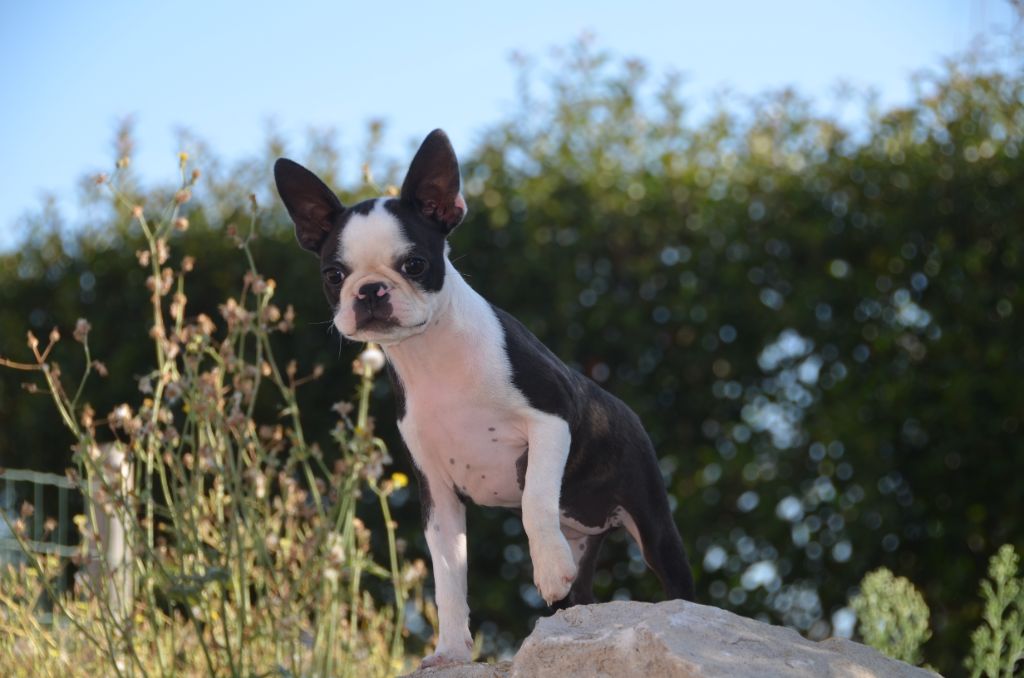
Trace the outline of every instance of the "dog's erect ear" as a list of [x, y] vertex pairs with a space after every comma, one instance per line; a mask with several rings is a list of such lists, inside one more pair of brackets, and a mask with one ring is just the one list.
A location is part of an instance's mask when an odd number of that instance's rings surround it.
[[418, 211], [438, 224], [447, 235], [463, 220], [467, 210], [465, 201], [460, 191], [461, 182], [458, 161], [447, 135], [442, 130], [438, 129], [430, 133], [422, 143], [411, 164], [401, 190], [401, 199], [415, 207]]
[[313, 173], [297, 163], [285, 158], [277, 159], [274, 168], [274, 175], [278, 191], [295, 225], [296, 237], [303, 248], [318, 253], [335, 221], [345, 208], [333, 192]]

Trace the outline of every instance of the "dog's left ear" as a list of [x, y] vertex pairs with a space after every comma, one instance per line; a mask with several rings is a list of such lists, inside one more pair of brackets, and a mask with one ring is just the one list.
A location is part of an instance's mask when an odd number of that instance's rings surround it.
[[411, 205], [422, 214], [433, 221], [448, 235], [463, 219], [467, 211], [466, 203], [460, 191], [461, 182], [458, 162], [450, 141], [444, 131], [436, 129], [427, 136], [412, 161], [401, 190], [401, 199]]

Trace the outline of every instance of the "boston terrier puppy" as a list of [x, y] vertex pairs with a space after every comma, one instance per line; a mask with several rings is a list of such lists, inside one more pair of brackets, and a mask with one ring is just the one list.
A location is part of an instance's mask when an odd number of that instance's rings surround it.
[[425, 532], [433, 565], [440, 632], [435, 653], [423, 661], [423, 667], [471, 660], [472, 642], [468, 624], [465, 502], [521, 510], [537, 587], [542, 598], [554, 608], [593, 602], [592, 579], [600, 545], [609, 532], [623, 526], [640, 547], [645, 561], [658, 576], [668, 597], [692, 600], [694, 589], [690, 566], [672, 516], [654, 448], [637, 415], [621, 401], [563, 363], [514, 317], [489, 303], [468, 285], [450, 262], [447, 237], [466, 215], [458, 162], [445, 132], [437, 129], [426, 137], [412, 162], [398, 197], [367, 200], [347, 208], [315, 174], [289, 159], [278, 159], [274, 168], [277, 189], [294, 223], [299, 244], [319, 256], [324, 292], [333, 311], [334, 324], [345, 338], [382, 345], [397, 400], [398, 427], [417, 469]]

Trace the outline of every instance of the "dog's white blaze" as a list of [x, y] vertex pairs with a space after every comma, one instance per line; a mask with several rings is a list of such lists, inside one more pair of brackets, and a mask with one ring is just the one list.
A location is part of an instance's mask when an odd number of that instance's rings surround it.
[[[396, 342], [421, 331], [429, 321], [437, 305], [436, 295], [423, 293], [394, 268], [399, 260], [413, 249], [413, 244], [404, 236], [399, 220], [384, 207], [386, 199], [377, 199], [369, 214], [353, 214], [339, 235], [338, 262], [350, 270], [342, 286], [338, 306], [334, 320], [336, 326], [345, 337], [361, 341]], [[393, 317], [404, 329], [391, 329], [384, 335], [356, 330], [354, 307], [360, 286], [374, 282], [383, 282], [387, 285]]]
[[368, 215], [353, 214], [339, 235], [339, 248], [340, 262], [354, 272], [376, 269], [382, 266], [389, 267], [394, 263], [395, 259], [411, 249], [412, 245], [403, 235], [399, 222], [384, 206], [385, 199], [377, 199]]

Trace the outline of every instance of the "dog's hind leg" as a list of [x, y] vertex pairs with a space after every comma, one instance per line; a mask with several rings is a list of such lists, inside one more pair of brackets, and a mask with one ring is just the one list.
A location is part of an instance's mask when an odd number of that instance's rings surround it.
[[680, 535], [675, 525], [665, 492], [662, 488], [662, 479], [652, 454], [649, 468], [642, 469], [646, 477], [644, 485], [652, 490], [638, 493], [624, 501], [622, 523], [638, 545], [649, 568], [658, 576], [668, 599], [694, 600], [694, 585], [692, 573]]

